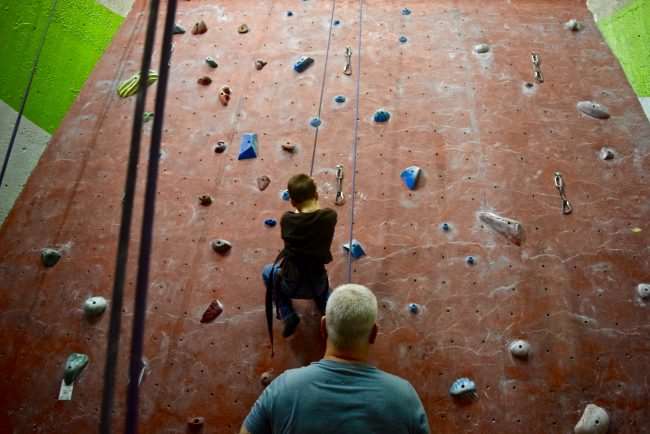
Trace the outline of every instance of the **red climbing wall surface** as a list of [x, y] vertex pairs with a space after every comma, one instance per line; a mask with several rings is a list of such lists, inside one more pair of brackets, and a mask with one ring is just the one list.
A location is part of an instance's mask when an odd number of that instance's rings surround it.
[[[283, 341], [276, 326], [276, 356], [271, 358], [265, 327], [260, 268], [273, 259], [281, 245], [278, 228], [266, 228], [262, 222], [289, 209], [279, 196], [290, 174], [314, 170], [324, 205], [334, 206], [336, 164], [345, 165], [344, 193], [329, 270], [332, 286], [348, 281], [347, 258], [340, 246], [348, 240], [352, 209], [355, 109], [359, 105], [353, 233], [368, 254], [352, 264], [352, 281], [372, 287], [379, 299], [381, 332], [372, 358], [379, 367], [409, 379], [422, 397], [434, 433], [570, 433], [587, 403], [594, 402], [610, 412], [612, 433], [649, 433], [650, 306], [637, 293], [637, 284], [650, 281], [650, 127], [620, 68], [601, 37], [582, 1], [364, 1], [360, 53], [358, 1], [245, 0], [179, 2], [178, 21], [189, 31], [175, 38], [165, 122], [145, 344], [149, 367], [141, 384], [141, 433], [180, 433], [191, 416], [205, 416], [205, 433], [234, 433], [261, 390], [259, 374], [305, 365], [321, 356], [317, 313], [308, 301], [297, 304], [303, 320], [295, 337]], [[114, 89], [139, 69], [146, 19], [144, 1], [139, 1], [50, 144], [0, 234], [0, 432], [94, 433], [98, 422], [109, 312], [91, 323], [83, 317], [82, 304], [92, 294], [110, 298], [134, 98], [120, 99]], [[123, 423], [137, 238], [134, 234], [129, 265], [115, 412], [116, 433]], [[76, 383], [72, 401], [56, 401], [64, 363], [70, 352], [88, 353], [91, 362]], [[519, 247], [477, 220], [478, 211], [491, 211], [523, 223], [525, 238]], [[461, 404], [448, 397], [448, 388], [457, 377], [470, 377], [477, 383], [477, 395]], [[245, 131], [259, 135], [258, 159], [237, 161], [238, 141]], [[612, 118], [600, 121], [578, 113], [576, 102], [589, 99], [608, 106]], [[417, 189], [411, 192], [400, 182], [400, 171], [413, 164], [424, 170]], [[563, 216], [553, 174], [561, 171], [574, 212]], [[528, 361], [515, 360], [506, 348], [513, 339], [526, 339], [533, 349]], [[62, 261], [46, 270], [38, 259], [41, 247], [62, 247]], [[198, 321], [211, 300], [221, 300], [225, 312], [210, 325]], [[210, 240], [223, 237], [233, 243], [231, 253], [222, 257], [211, 251]], [[539, 53], [545, 83], [534, 83], [530, 52]], [[291, 66], [303, 54], [315, 58], [314, 65], [300, 75]], [[234, 95], [227, 108], [218, 103], [218, 88], [228, 84]], [[343, 75], [345, 46], [352, 47], [352, 76]], [[565, 30], [562, 23], [575, 17], [586, 25], [579, 33]], [[380, 107], [392, 113], [388, 123], [373, 123], [372, 114]], [[191, 35], [190, 27], [201, 18], [208, 24], [207, 34]], [[258, 191], [255, 180], [262, 174], [272, 178], [268, 190]], [[615, 149], [613, 160], [598, 159], [603, 145]], [[202, 208], [196, 197], [211, 194], [215, 203]], [[229, 144], [223, 155], [212, 152], [218, 139]], [[489, 43], [490, 51], [480, 55], [472, 49], [478, 43]], [[286, 141], [298, 146], [293, 156], [279, 148]], [[195, 82], [205, 74], [214, 80], [207, 88]], [[308, 122], [320, 113], [322, 124], [317, 131]], [[220, 65], [212, 70], [203, 60], [213, 56]], [[263, 70], [254, 69], [256, 58], [269, 62]], [[421, 305], [417, 315], [408, 312], [409, 302]], [[236, 31], [242, 22], [251, 28], [245, 35]], [[144, 139], [148, 143], [152, 123], [146, 123]], [[346, 96], [346, 103], [333, 102], [336, 95]], [[137, 213], [133, 234], [140, 232]]]

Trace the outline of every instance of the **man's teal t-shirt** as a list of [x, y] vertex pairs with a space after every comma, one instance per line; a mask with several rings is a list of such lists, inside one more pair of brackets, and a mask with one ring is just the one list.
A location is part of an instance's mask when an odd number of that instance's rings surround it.
[[345, 434], [429, 434], [427, 417], [417, 393], [408, 381], [380, 370], [367, 364], [345, 363], [328, 360], [321, 360], [303, 368], [288, 370], [272, 382], [261, 395], [243, 423], [250, 434], [322, 434], [326, 433]]

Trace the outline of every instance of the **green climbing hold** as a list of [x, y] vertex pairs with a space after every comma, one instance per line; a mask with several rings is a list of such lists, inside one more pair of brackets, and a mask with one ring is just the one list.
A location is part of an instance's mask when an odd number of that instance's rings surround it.
[[71, 385], [79, 376], [88, 363], [89, 359], [87, 355], [78, 353], [71, 353], [66, 362], [64, 373], [64, 381], [66, 385]]
[[[125, 98], [135, 95], [139, 91], [140, 73], [133, 74], [133, 76], [121, 83], [117, 89], [117, 92], [120, 97]], [[157, 81], [158, 77], [158, 73], [154, 70], [150, 70], [148, 74], [147, 81], [147, 85], [150, 85]]]
[[207, 58], [206, 56], [205, 62], [212, 68], [217, 68], [218, 66], [218, 65], [217, 61], [213, 58], [209, 56]]
[[146, 110], [143, 114], [143, 122], [145, 123], [150, 121], [153, 120], [154, 116], [154, 113], [152, 112], [146, 112]]

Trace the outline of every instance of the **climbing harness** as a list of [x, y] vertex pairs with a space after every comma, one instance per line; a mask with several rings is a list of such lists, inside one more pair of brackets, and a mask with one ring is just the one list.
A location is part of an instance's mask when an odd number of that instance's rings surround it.
[[531, 59], [533, 66], [533, 70], [534, 78], [538, 83], [542, 83], [545, 81], [544, 80], [541, 69], [541, 58], [538, 54], [533, 52], [532, 54], [531, 52]]
[[340, 164], [336, 166], [337, 189], [335, 200], [335, 205], [340, 206], [345, 203], [345, 199], [344, 195], [342, 191], [343, 187], [344, 171], [343, 165]]
[[563, 178], [561, 172], [555, 172], [554, 176], [554, 180], [555, 186], [559, 192], [560, 196], [562, 200], [562, 213], [566, 215], [570, 214], [572, 211], [572, 207], [569, 201], [566, 196], [565, 191], [565, 186]]
[[346, 47], [345, 51], [346, 63], [343, 73], [348, 76], [352, 74], [351, 63], [352, 51], [351, 47]]

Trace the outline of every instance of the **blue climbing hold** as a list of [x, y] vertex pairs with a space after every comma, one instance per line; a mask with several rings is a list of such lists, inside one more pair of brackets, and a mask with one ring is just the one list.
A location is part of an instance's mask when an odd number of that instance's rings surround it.
[[456, 380], [451, 386], [449, 390], [450, 395], [455, 396], [461, 396], [470, 393], [476, 393], [476, 385], [471, 379], [467, 378], [460, 378]]
[[365, 255], [365, 252], [363, 248], [359, 242], [355, 239], [353, 239], [350, 247], [350, 243], [346, 243], [343, 245], [343, 249], [350, 252], [352, 257], [352, 258], [357, 259]]
[[475, 265], [476, 263], [476, 259], [472, 256], [467, 256], [466, 259], [466, 263], [469, 265]]
[[286, 15], [289, 17], [293, 16], [293, 12], [291, 11], [287, 11]]
[[257, 137], [256, 133], [244, 133], [241, 138], [240, 145], [240, 150], [238, 160], [252, 159], [257, 157]]
[[290, 196], [288, 190], [283, 190], [281, 194], [282, 200], [287, 201], [291, 200], [290, 199]]
[[271, 218], [264, 220], [264, 224], [268, 227], [272, 227], [271, 228], [276, 226], [277, 225], [277, 221], [275, 219]]
[[335, 102], [340, 104], [345, 102], [346, 100], [345, 96], [341, 95], [339, 95], [334, 98]]
[[321, 119], [317, 117], [313, 117], [310, 121], [310, 125], [315, 128], [319, 127], [322, 123]]
[[401, 12], [402, 15], [407, 16], [411, 14], [411, 10], [410, 9], [405, 7], [405, 8], [402, 9]]
[[335, 26], [339, 26], [341, 23], [341, 21], [337, 19], [338, 20], [334, 20], [333, 25]]
[[410, 303], [408, 306], [409, 312], [413, 314], [418, 314], [420, 309], [418, 304], [414, 303]]
[[405, 170], [401, 172], [400, 177], [403, 181], [407, 188], [411, 190], [415, 190], [419, 178], [421, 173], [421, 169], [417, 166], [409, 166]]
[[402, 44], [407, 42], [408, 40], [409, 39], [405, 36], [403, 35], [399, 37], [399, 42], [402, 43]]
[[310, 57], [306, 56], [302, 56], [294, 65], [293, 68], [296, 72], [301, 73], [304, 71], [314, 63], [314, 59]]
[[451, 226], [447, 223], [446, 222], [441, 225], [441, 229], [446, 232], [450, 231], [451, 230]]
[[390, 119], [390, 113], [384, 110], [377, 110], [375, 113], [373, 118], [375, 122], [381, 123], [386, 122]]

